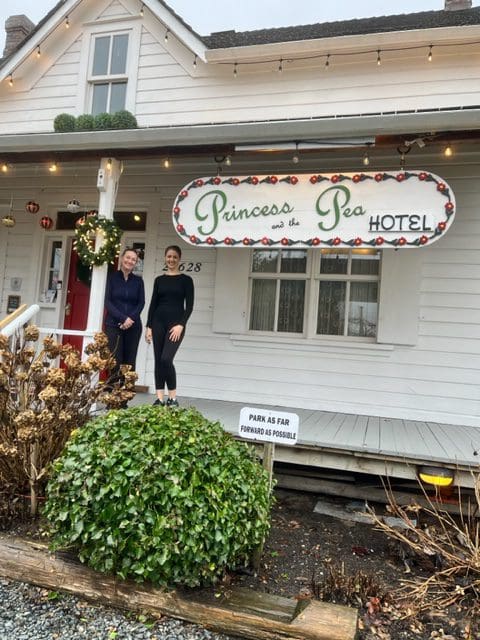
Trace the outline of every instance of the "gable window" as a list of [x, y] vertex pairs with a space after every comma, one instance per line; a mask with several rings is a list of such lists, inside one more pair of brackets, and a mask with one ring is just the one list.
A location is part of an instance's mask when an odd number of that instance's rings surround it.
[[91, 87], [91, 113], [95, 115], [105, 112], [114, 113], [125, 108], [128, 78], [127, 69], [127, 59], [129, 40], [129, 33], [119, 33], [108, 35], [96, 35], [93, 40], [93, 53], [89, 79]]
[[253, 331], [303, 334], [309, 336], [344, 336], [374, 338], [377, 332], [380, 251], [367, 249], [349, 250], [326, 249], [313, 251], [292, 249], [286, 250], [257, 249], [253, 251], [250, 276], [251, 280], [250, 311], [249, 329]]

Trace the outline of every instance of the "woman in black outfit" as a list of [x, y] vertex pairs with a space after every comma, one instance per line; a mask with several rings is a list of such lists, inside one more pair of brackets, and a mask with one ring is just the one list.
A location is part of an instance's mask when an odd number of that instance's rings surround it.
[[106, 312], [105, 321], [105, 332], [108, 338], [110, 350], [116, 359], [116, 366], [112, 373], [117, 379], [119, 375], [120, 364], [129, 364], [134, 371], [138, 347], [142, 331], [142, 326], [140, 316], [145, 304], [144, 284], [143, 279], [133, 273], [138, 260], [138, 255], [132, 248], [126, 248], [120, 256], [120, 268], [109, 275], [106, 288], [105, 301]]
[[[155, 381], [157, 400], [152, 404], [156, 405], [179, 406], [176, 397], [176, 373], [173, 360], [185, 334], [185, 326], [193, 310], [194, 296], [194, 287], [191, 277], [178, 271], [181, 257], [181, 248], [175, 245], [166, 248], [165, 252], [166, 274], [159, 276], [155, 279], [150, 306], [148, 312], [145, 338], [148, 343], [153, 342], [155, 366]], [[164, 400], [164, 393], [165, 383], [168, 391], [168, 397], [165, 404]]]

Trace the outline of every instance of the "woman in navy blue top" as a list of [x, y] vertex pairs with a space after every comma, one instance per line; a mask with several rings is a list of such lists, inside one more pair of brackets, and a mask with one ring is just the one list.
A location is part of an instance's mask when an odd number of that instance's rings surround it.
[[164, 398], [165, 384], [168, 391], [167, 406], [178, 406], [176, 395], [177, 380], [173, 360], [185, 334], [185, 326], [193, 310], [194, 296], [194, 287], [191, 277], [178, 271], [181, 257], [181, 248], [175, 245], [167, 247], [165, 252], [166, 274], [159, 276], [155, 279], [150, 306], [148, 312], [145, 338], [148, 343], [153, 341], [155, 365], [155, 381], [157, 398], [153, 404], [158, 405], [165, 405]]
[[108, 338], [110, 349], [116, 360], [116, 366], [113, 372], [114, 377], [118, 377], [120, 365], [130, 365], [135, 370], [136, 357], [142, 329], [140, 314], [145, 304], [144, 286], [143, 279], [132, 273], [138, 261], [138, 255], [132, 248], [126, 248], [120, 256], [120, 269], [110, 274], [107, 283], [105, 301], [106, 312], [105, 323], [105, 332]]

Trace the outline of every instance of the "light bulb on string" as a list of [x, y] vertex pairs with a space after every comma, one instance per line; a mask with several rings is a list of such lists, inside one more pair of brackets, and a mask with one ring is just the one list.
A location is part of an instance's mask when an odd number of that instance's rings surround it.
[[300, 160], [298, 152], [298, 143], [295, 143], [296, 145], [295, 151], [293, 156], [292, 157], [292, 161], [294, 164], [298, 164]]
[[144, 17], [144, 4], [142, 3], [140, 11], [140, 16], [143, 17]]
[[368, 151], [366, 151], [363, 156], [362, 160], [362, 164], [365, 166], [369, 166], [370, 162], [370, 160], [369, 156]]
[[165, 43], [167, 43], [169, 39], [170, 30], [167, 27], [164, 38]]
[[164, 168], [168, 169], [170, 166], [170, 161], [169, 157], [166, 157], [163, 162], [163, 164]]
[[232, 162], [231, 156], [229, 155], [227, 155], [225, 159], [225, 165], [227, 166], [231, 166]]
[[9, 86], [12, 87], [13, 85], [13, 74], [10, 74], [8, 80]]
[[197, 67], [197, 59], [199, 57], [195, 54], [193, 62], [193, 66], [195, 70]]
[[433, 51], [432, 53], [433, 45], [429, 45], [429, 51], [427, 59], [428, 59], [428, 62], [432, 62], [433, 56]]
[[57, 171], [58, 167], [56, 162], [52, 162], [49, 167], [49, 171], [52, 173], [55, 173]]
[[328, 69], [330, 65], [330, 54], [327, 54], [325, 62], [325, 69]]
[[4, 173], [7, 173], [9, 169], [8, 164], [4, 162], [1, 167], [1, 171]]
[[111, 171], [112, 167], [112, 160], [113, 159], [109, 158], [106, 165], [107, 170]]
[[67, 15], [65, 19], [65, 28], [68, 29], [69, 29], [70, 25], [69, 16]]
[[41, 49], [39, 44], [37, 47], [36, 55], [38, 59], [39, 58], [41, 57]]
[[382, 61], [381, 60], [381, 53], [379, 48], [377, 51], [377, 66], [380, 66]]
[[279, 61], [278, 72], [281, 73], [282, 73], [283, 69], [283, 61], [281, 58]]
[[450, 157], [453, 155], [453, 151], [451, 145], [448, 143], [443, 152], [445, 157]]
[[237, 79], [237, 64], [239, 63], [235, 62], [234, 65], [233, 74], [235, 79], [236, 77]]

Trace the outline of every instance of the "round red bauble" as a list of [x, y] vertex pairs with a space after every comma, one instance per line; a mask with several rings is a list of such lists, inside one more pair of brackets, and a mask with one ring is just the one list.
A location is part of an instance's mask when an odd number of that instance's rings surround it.
[[333, 240], [333, 244], [335, 245], [339, 245], [341, 243], [341, 239], [339, 237], [335, 237]]
[[232, 180], [232, 184], [236, 186], [238, 186], [240, 184], [240, 180], [237, 178], [233, 178]]
[[180, 207], [176, 206], [177, 207], [174, 207], [173, 211], [175, 215], [178, 215], [179, 214], [181, 210]]
[[32, 214], [35, 214], [39, 212], [40, 206], [39, 204], [33, 201], [28, 201], [25, 207], [26, 211]]
[[230, 237], [226, 237], [224, 240], [224, 244], [228, 245], [232, 244], [232, 239]]
[[333, 183], [337, 183], [339, 180], [339, 176], [335, 174], [331, 178], [331, 182]]
[[405, 245], [407, 241], [405, 237], [400, 237], [398, 240], [398, 244], [401, 245]]
[[442, 221], [443, 222], [439, 222], [438, 227], [438, 229], [442, 231], [445, 230], [446, 226], [446, 222]]
[[382, 245], [384, 242], [384, 238], [380, 236], [375, 239], [376, 246], [377, 245]]
[[214, 238], [210, 237], [208, 237], [206, 241], [207, 243], [207, 244], [211, 245], [215, 243], [215, 242]]
[[352, 178], [352, 180], [354, 183], [358, 183], [361, 179], [361, 176], [357, 174], [355, 174]]
[[316, 184], [318, 180], [317, 176], [313, 175], [310, 177], [310, 181], [312, 184]]
[[269, 238], [265, 237], [263, 237], [261, 241], [263, 245], [268, 245], [270, 242]]
[[251, 178], [251, 182], [253, 185], [257, 185], [259, 181], [257, 177], [255, 176]]
[[320, 239], [317, 237], [316, 237], [312, 239], [312, 245], [317, 246], [319, 243], [320, 245]]
[[405, 177], [405, 173], [398, 173], [396, 177], [397, 181], [401, 182], [405, 180], [406, 176]]
[[53, 224], [53, 220], [49, 217], [47, 216], [43, 216], [40, 221], [40, 225], [44, 230], [48, 230], [52, 228]]
[[190, 242], [193, 243], [197, 243], [197, 237], [193, 234], [189, 236]]
[[423, 180], [422, 181], [426, 180], [427, 176], [427, 173], [423, 172], [421, 172], [418, 176], [419, 180]]
[[182, 190], [180, 195], [184, 198], [188, 196], [188, 191], [186, 190]]
[[270, 176], [270, 180], [269, 178], [270, 183], [274, 184], [278, 182], [278, 178], [275, 176]]
[[176, 228], [177, 232], [182, 233], [184, 232], [184, 226], [180, 224], [176, 226]]
[[289, 243], [289, 239], [285, 237], [281, 239], [281, 244], [285, 246], [287, 246]]
[[298, 183], [298, 178], [296, 176], [292, 176], [290, 180], [291, 184], [293, 184], [294, 185]]
[[200, 187], [203, 186], [204, 183], [202, 179], [199, 179], [195, 181], [196, 186]]
[[358, 246], [362, 244], [362, 239], [360, 237], [356, 237], [358, 238], [355, 238], [354, 242], [355, 246]]
[[243, 239], [243, 244], [247, 246], [250, 245], [250, 238], [247, 238], [247, 237]]
[[221, 182], [221, 178], [217, 176], [213, 179], [213, 183], [216, 185], [219, 185]]
[[422, 235], [419, 240], [420, 244], [426, 244], [428, 241], [428, 237], [426, 235]]
[[454, 208], [454, 206], [452, 202], [447, 202], [445, 206], [445, 209], [448, 211], [452, 211]]
[[446, 189], [446, 185], [443, 183], [441, 182], [437, 184], [437, 190], [442, 192], [443, 191]]
[[375, 174], [375, 181], [379, 182], [383, 180], [384, 176], [384, 174], [382, 173], [379, 173]]

